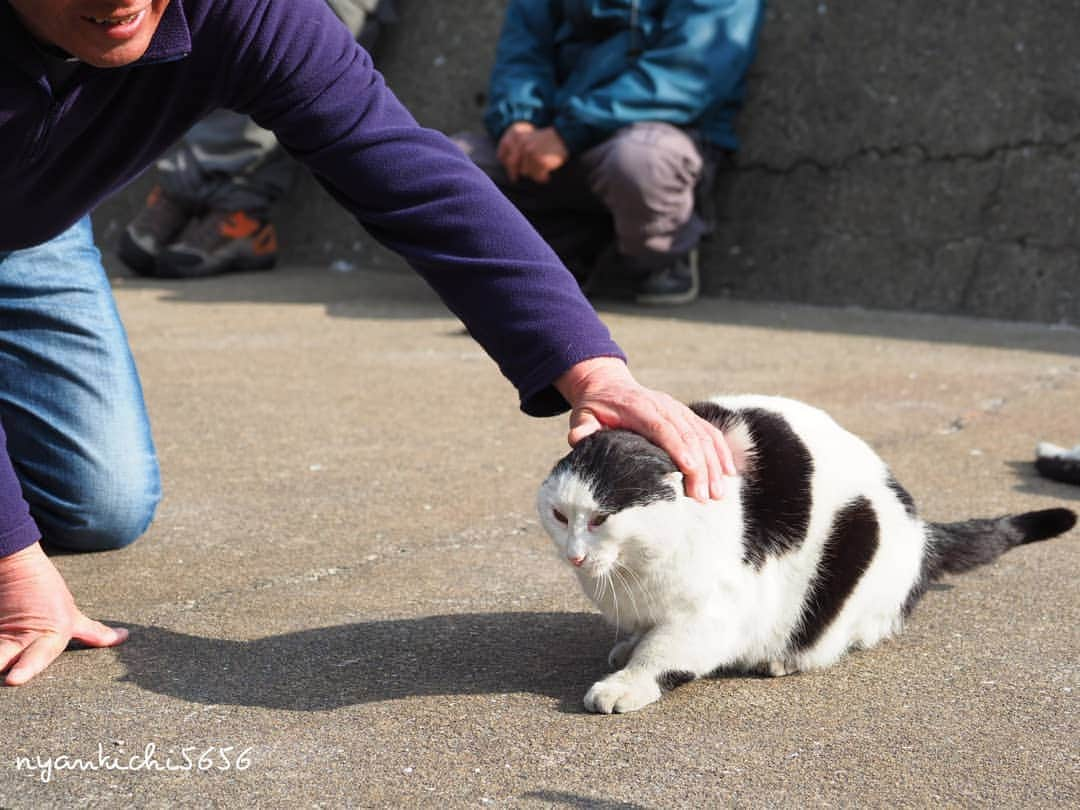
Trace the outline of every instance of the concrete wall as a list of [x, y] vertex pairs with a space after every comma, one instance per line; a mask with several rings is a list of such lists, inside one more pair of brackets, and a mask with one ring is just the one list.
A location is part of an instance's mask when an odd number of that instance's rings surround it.
[[[836, 3], [776, 1], [770, 7], [740, 129], [745, 144], [735, 167], [718, 188], [719, 228], [704, 250], [707, 294], [1080, 323], [1080, 9], [1074, 0], [1043, 0], [1039, 2], [902, 0]], [[382, 41], [377, 60], [392, 87], [423, 124], [450, 131], [477, 127], [505, 0], [440, 3], [433, 0], [398, 0], [403, 22]], [[277, 217], [292, 258], [320, 262], [338, 258], [389, 261], [309, 178], [305, 178]], [[104, 208], [113, 232], [137, 203], [138, 190]]]

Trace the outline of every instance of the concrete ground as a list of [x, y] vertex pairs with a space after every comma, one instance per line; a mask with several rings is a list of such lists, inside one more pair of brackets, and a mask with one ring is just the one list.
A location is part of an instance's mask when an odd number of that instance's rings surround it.
[[[0, 807], [523, 807], [584, 808], [926, 806], [1062, 807], [1080, 804], [1080, 599], [1080, 533], [1011, 552], [997, 564], [942, 584], [929, 593], [901, 637], [820, 673], [779, 679], [733, 678], [692, 683], [638, 714], [602, 718], [581, 712], [582, 693], [603, 671], [612, 637], [551, 551], [533, 513], [534, 489], [564, 449], [565, 419], [533, 420], [519, 414], [511, 387], [417, 278], [398, 270], [290, 268], [179, 285], [117, 278], [116, 292], [141, 369], [163, 468], [165, 495], [156, 521], [142, 541], [121, 552], [56, 559], [86, 613], [133, 629], [130, 641], [116, 650], [68, 652], [40, 679], [21, 689], [1, 689]], [[1031, 325], [711, 299], [682, 310], [642, 311], [615, 304], [600, 307], [642, 381], [687, 399], [732, 390], [781, 393], [819, 404], [877, 447], [932, 520], [1066, 504], [1080, 508], [1080, 490], [1036, 478], [1030, 463], [1035, 441], [1080, 442], [1080, 331]]]

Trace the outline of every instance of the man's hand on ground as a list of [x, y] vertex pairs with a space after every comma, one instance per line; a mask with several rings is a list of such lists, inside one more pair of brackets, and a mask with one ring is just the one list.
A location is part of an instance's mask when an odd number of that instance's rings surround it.
[[38, 543], [0, 559], [0, 673], [8, 670], [4, 683], [13, 686], [25, 683], [48, 667], [73, 639], [92, 647], [105, 647], [120, 644], [127, 638], [127, 630], [110, 628], [85, 616], [79, 609], [59, 572], [42, 550]]
[[616, 358], [594, 358], [577, 364], [555, 381], [555, 386], [571, 405], [569, 443], [573, 446], [589, 435], [603, 428], [623, 428], [639, 433], [667, 452], [685, 477], [686, 494], [701, 501], [723, 497], [723, 475], [735, 475], [735, 465], [730, 451], [720, 431], [669, 395], [642, 387], [633, 377], [624, 363]]

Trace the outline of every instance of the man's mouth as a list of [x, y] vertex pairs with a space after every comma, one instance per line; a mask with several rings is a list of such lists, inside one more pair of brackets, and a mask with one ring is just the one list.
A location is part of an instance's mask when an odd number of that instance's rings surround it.
[[121, 16], [107, 17], [102, 18], [89, 16], [83, 18], [98, 25], [110, 27], [126, 25], [135, 21], [143, 14], [143, 10], [133, 14]]

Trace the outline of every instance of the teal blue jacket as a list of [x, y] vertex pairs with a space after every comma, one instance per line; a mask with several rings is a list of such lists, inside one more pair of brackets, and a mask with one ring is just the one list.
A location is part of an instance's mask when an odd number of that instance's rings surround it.
[[724, 149], [737, 149], [734, 120], [745, 94], [745, 76], [754, 56], [764, 0], [511, 0], [497, 48], [484, 124], [495, 139], [514, 121], [529, 121], [541, 127], [553, 125], [574, 154], [609, 137], [616, 130], [638, 121], [661, 121], [698, 130], [706, 140]]

